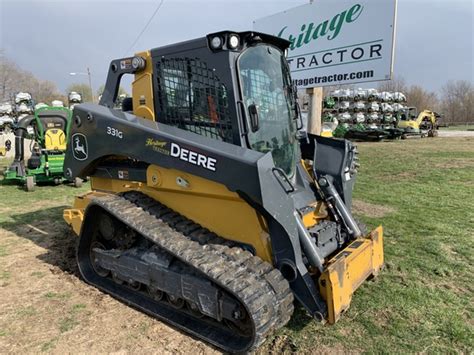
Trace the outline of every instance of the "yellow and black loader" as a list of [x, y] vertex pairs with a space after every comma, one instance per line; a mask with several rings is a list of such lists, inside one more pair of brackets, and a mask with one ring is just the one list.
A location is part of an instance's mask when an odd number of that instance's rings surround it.
[[[86, 281], [128, 304], [230, 352], [251, 351], [260, 345], [268, 335], [286, 324], [292, 316], [295, 299], [316, 320], [334, 323], [349, 306], [353, 293], [368, 276], [377, 274], [383, 264], [383, 235], [381, 226], [367, 234], [351, 215], [351, 197], [358, 166], [356, 148], [348, 141], [310, 135], [301, 131], [301, 119], [285, 53], [289, 44], [286, 40], [260, 33], [223, 31], [190, 41], [157, 48], [111, 62], [105, 89], [99, 105], [81, 104], [74, 108], [72, 128], [64, 166], [67, 178], [90, 176], [92, 191], [76, 198], [73, 207], [64, 211], [64, 218], [79, 236], [77, 256], [80, 272]], [[121, 77], [133, 73], [132, 98], [124, 101], [122, 111], [114, 109]]]

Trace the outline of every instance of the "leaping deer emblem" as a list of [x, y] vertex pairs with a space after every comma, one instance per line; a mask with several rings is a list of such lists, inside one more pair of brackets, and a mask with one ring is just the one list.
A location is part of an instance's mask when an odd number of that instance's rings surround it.
[[75, 140], [75, 146], [74, 148], [75, 152], [79, 153], [79, 152], [83, 154], [85, 156], [87, 156], [87, 153], [85, 151], [84, 145], [82, 145], [81, 146], [79, 137], [76, 136], [74, 140]]

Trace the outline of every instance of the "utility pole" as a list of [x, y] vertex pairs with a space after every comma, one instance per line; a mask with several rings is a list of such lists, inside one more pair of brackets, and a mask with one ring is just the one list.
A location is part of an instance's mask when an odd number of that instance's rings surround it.
[[309, 95], [308, 117], [307, 126], [307, 132], [314, 135], [321, 135], [322, 124], [321, 120], [322, 116], [322, 107], [323, 87], [315, 87], [313, 88], [307, 88], [305, 93]]
[[91, 77], [91, 75], [89, 67], [87, 67], [87, 73], [89, 81], [89, 85], [91, 93], [91, 98], [93, 104], [94, 102], [94, 94], [92, 86]]
[[68, 74], [72, 76], [81, 75], [86, 75], [88, 76], [89, 88], [91, 92], [91, 100], [93, 104], [94, 102], [94, 94], [92, 85], [90, 68], [88, 67], [87, 66], [87, 71], [86, 73], [76, 72], [71, 72]]
[[[307, 132], [314, 135], [320, 135], [322, 128], [322, 109], [323, 87], [315, 87], [306, 89], [306, 94], [309, 95], [309, 101], [307, 127]], [[314, 0], [309, 0], [309, 4], [313, 4]]]

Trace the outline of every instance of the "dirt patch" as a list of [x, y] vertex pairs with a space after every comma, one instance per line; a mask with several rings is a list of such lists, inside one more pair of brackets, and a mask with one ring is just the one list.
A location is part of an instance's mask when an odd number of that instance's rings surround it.
[[440, 138], [445, 138], [464, 137], [474, 137], [474, 131], [453, 131], [443, 130], [439, 130], [438, 133]]
[[264, 347], [260, 348], [257, 352], [258, 355], [269, 354], [293, 354], [297, 352], [297, 347], [288, 336], [284, 335], [278, 335], [271, 340], [266, 343]]
[[434, 165], [436, 168], [447, 169], [471, 168], [474, 167], [474, 159], [454, 159], [439, 163], [438, 163]]
[[394, 208], [387, 206], [374, 204], [355, 199], [352, 204], [353, 212], [356, 214], [362, 215], [367, 217], [376, 218], [380, 218], [392, 213], [396, 211]]
[[317, 354], [321, 355], [340, 354], [348, 354], [346, 353], [354, 354], [361, 353], [356, 349], [351, 349], [350, 351], [341, 345], [340, 344], [326, 345], [318, 344], [317, 348], [314, 348], [312, 343], [308, 348], [310, 348], [310, 351], [303, 351], [299, 350], [297, 345], [293, 343], [290, 337], [286, 335], [278, 335], [271, 340], [266, 342], [256, 353], [257, 355], [272, 354]]
[[405, 182], [409, 180], [415, 181], [417, 178], [419, 174], [418, 175], [416, 171], [405, 171], [398, 173], [382, 174], [380, 177], [381, 180], [385, 182], [392, 182], [405, 181]]
[[441, 249], [446, 255], [455, 260], [455, 259], [459, 258], [459, 253], [457, 253], [454, 249], [452, 245], [445, 243], [441, 243], [440, 246]]
[[129, 307], [83, 282], [79, 276], [75, 260], [75, 246], [76, 238], [68, 232], [59, 215], [57, 219], [34, 221], [0, 229], [0, 350], [5, 353], [36, 353], [40, 352], [63, 353], [106, 353], [114, 352], [127, 353], [194, 354], [215, 354], [219, 353], [216, 349], [169, 326]]

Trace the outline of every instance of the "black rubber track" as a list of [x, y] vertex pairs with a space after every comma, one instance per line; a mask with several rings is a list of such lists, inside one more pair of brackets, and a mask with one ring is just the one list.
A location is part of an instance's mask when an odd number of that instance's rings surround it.
[[[139, 192], [130, 192], [120, 195], [110, 195], [93, 198], [86, 210], [84, 222], [81, 230], [77, 255], [79, 268], [84, 279], [91, 284], [132, 306], [169, 323], [228, 352], [245, 352], [254, 350], [264, 341], [267, 336], [288, 322], [293, 312], [293, 295], [288, 283], [277, 269], [248, 252], [182, 216], [149, 197]], [[106, 211], [113, 216], [184, 263], [192, 267], [238, 300], [248, 313], [248, 321], [252, 331], [252, 336], [244, 336], [233, 332], [225, 325], [216, 321], [207, 321], [171, 307], [125, 285], [119, 285], [110, 278], [99, 277], [95, 272], [90, 259], [90, 245], [93, 240], [94, 231], [97, 227], [97, 216], [101, 215], [100, 211]]]

